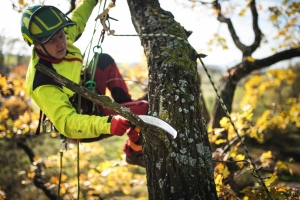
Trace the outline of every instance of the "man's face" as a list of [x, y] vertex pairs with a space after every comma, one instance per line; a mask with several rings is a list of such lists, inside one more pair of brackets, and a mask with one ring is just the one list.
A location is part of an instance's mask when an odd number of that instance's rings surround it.
[[[58, 31], [44, 46], [47, 52], [53, 57], [57, 59], [62, 59], [66, 55], [67, 49], [67, 45], [65, 33], [62, 28], [62, 30]], [[46, 53], [40, 44], [35, 44], [35, 47], [47, 55]], [[47, 38], [43, 39], [45, 40], [42, 39], [42, 41], [46, 40]]]

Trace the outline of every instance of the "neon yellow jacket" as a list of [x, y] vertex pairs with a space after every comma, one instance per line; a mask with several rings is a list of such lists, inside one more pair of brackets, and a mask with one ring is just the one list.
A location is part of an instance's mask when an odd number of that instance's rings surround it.
[[72, 81], [73, 81], [79, 84], [82, 67], [82, 56], [80, 50], [73, 44], [78, 36], [80, 36], [84, 30], [86, 24], [97, 2], [96, 0], [84, 0], [82, 4], [73, 11], [71, 18], [77, 25], [66, 27], [65, 29], [67, 41], [67, 54], [62, 60], [53, 60], [50, 62], [39, 57], [34, 49], [32, 51], [32, 56], [28, 68], [26, 79], [26, 83], [27, 91], [35, 102], [51, 121], [59, 132], [69, 138], [95, 138], [102, 134], [110, 134], [110, 122], [108, 122], [108, 116], [103, 117], [86, 115], [82, 114], [77, 114], [76, 109], [71, 104], [69, 100], [74, 94], [74, 92], [62, 86], [47, 76], [35, 69], [35, 65], [39, 62], [50, 68], [54, 69], [58, 73]]

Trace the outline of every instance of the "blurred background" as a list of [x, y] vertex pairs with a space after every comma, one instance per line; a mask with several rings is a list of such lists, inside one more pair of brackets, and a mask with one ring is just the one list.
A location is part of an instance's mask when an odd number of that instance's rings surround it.
[[[81, 151], [77, 152], [77, 144], [70, 142], [69, 148], [61, 158], [59, 134], [54, 132], [35, 135], [39, 114], [39, 110], [26, 92], [24, 84], [31, 48], [22, 40], [20, 28], [21, 9], [32, 3], [42, 3], [54, 5], [66, 13], [70, 8], [70, 1], [63, 0], [59, 2], [54, 0], [33, 1], [1, 0], [0, 5], [0, 95], [0, 199], [49, 199], [45, 192], [56, 193], [60, 184], [60, 195], [65, 199], [75, 199], [77, 194], [77, 180], [81, 183], [81, 195], [83, 199], [147, 199], [146, 173], [143, 168], [127, 165], [122, 151], [125, 138], [111, 138], [95, 143], [78, 145]], [[235, 90], [231, 115], [247, 144], [251, 154], [263, 169], [263, 173], [268, 179], [268, 185], [278, 189], [273, 192], [283, 193], [290, 197], [299, 194], [300, 172], [299, 148], [300, 134], [300, 72], [300, 53], [290, 58], [278, 60], [270, 65], [252, 72], [240, 80]], [[242, 63], [242, 53], [233, 41], [227, 25], [217, 20], [218, 12], [210, 1], [171, 0], [173, 1], [160, 1], [161, 7], [173, 14], [176, 21], [187, 30], [193, 32], [187, 40], [196, 51], [208, 55], [203, 59], [212, 78], [209, 80], [200, 63], [198, 65], [198, 71], [201, 78], [201, 88], [208, 115], [207, 122], [214, 159], [223, 159], [227, 156], [236, 159], [244, 159], [243, 150], [226, 118], [221, 118], [220, 127], [212, 127], [210, 121], [213, 117], [213, 108], [217, 97], [210, 81], [218, 84], [220, 79], [232, 68]], [[256, 2], [259, 17], [258, 24], [263, 34], [259, 48], [247, 58], [249, 62], [274, 56], [283, 51], [293, 49], [299, 49], [300, 35], [299, 1], [261, 0]], [[101, 45], [103, 52], [112, 55], [118, 65], [134, 99], [139, 99], [147, 93], [148, 79], [147, 62], [138, 36], [106, 36]], [[254, 185], [250, 172], [245, 169], [246, 165], [224, 165], [216, 162], [215, 176], [219, 195], [229, 194], [246, 195], [252, 190], [246, 187]], [[249, 1], [225, 1], [221, 1], [223, 14], [231, 19], [240, 41], [245, 45], [252, 45], [255, 36], [252, 25], [252, 15], [249, 8]], [[119, 21], [110, 20], [110, 27], [119, 35], [136, 35], [126, 1], [116, 1], [116, 7], [111, 9], [110, 16]], [[98, 43], [102, 26], [94, 20], [104, 7], [100, 2], [95, 9], [86, 27], [86, 31], [76, 43], [86, 55], [86, 62], [93, 56], [89, 50], [89, 45], [94, 46]], [[227, 145], [227, 153], [220, 158], [217, 150]], [[78, 156], [80, 161], [80, 176], [76, 173]], [[225, 132], [227, 137], [218, 137]], [[62, 169], [62, 177], [58, 177]]]

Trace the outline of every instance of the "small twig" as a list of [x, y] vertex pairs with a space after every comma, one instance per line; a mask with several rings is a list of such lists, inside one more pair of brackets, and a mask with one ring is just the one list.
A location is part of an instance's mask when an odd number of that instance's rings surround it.
[[250, 162], [246, 160], [242, 160], [230, 161], [214, 160], [211, 161], [215, 162], [228, 163], [232, 163], [243, 162], [248, 164], [252, 164]]
[[43, 180], [42, 173], [42, 168], [41, 163], [34, 163], [34, 159], [35, 155], [31, 148], [28, 146], [24, 140], [24, 138], [18, 138], [17, 141], [17, 146], [23, 150], [28, 157], [31, 163], [36, 167], [34, 171], [33, 183], [37, 188], [42, 190], [46, 196], [50, 199], [57, 199], [57, 197], [53, 190], [49, 189], [46, 185], [45, 181]]

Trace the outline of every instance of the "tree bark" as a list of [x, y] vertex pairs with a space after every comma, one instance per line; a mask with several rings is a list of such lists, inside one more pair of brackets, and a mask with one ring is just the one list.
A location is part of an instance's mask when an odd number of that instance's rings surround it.
[[[147, 37], [141, 37], [141, 42], [148, 60], [149, 76], [149, 115], [158, 117], [171, 124], [178, 132], [178, 136], [175, 140], [161, 130], [148, 129], [146, 134], [143, 134], [143, 151], [146, 164], [149, 199], [218, 199], [213, 174], [213, 167], [205, 120], [201, 112], [203, 106], [200, 96], [200, 82], [196, 66], [196, 52], [187, 42], [188, 35], [184, 28], [178, 23], [174, 19], [172, 14], [160, 8], [158, 0], [145, 0], [141, 1], [127, 0], [130, 10], [133, 23], [138, 34], [160, 34]], [[159, 35], [164, 33], [168, 35]]]

